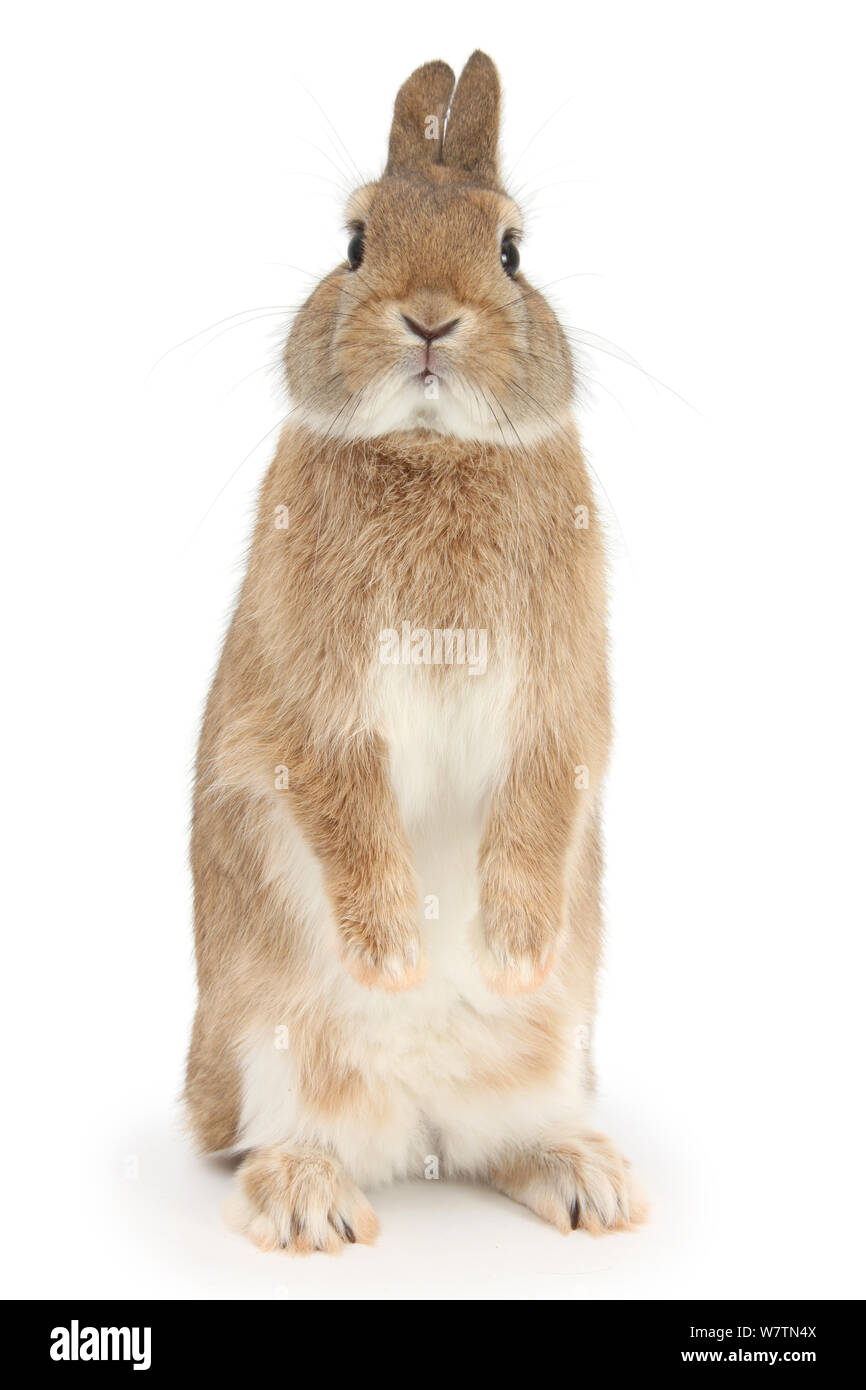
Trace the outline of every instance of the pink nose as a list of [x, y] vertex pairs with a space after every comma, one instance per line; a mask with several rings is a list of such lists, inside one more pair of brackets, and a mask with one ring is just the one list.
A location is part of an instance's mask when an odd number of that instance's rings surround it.
[[428, 344], [451, 334], [456, 328], [460, 321], [459, 316], [432, 327], [426, 326], [405, 314], [400, 315], [410, 331]]

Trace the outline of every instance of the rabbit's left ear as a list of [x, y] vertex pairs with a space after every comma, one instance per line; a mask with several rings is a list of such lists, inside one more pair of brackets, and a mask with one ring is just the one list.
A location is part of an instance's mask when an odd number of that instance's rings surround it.
[[501, 94], [498, 72], [491, 59], [477, 49], [468, 60], [457, 83], [449, 110], [443, 154], [444, 164], [470, 172], [480, 183], [496, 188], [501, 185], [498, 158]]

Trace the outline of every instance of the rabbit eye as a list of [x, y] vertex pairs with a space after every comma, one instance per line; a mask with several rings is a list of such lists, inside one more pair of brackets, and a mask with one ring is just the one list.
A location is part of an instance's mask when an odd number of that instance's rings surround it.
[[347, 252], [347, 257], [350, 269], [353, 271], [359, 267], [363, 259], [364, 249], [364, 235], [362, 231], [357, 231], [352, 236], [349, 242]]
[[519, 250], [513, 237], [507, 236], [502, 240], [500, 255], [503, 268], [506, 274], [513, 278], [519, 268], [520, 260]]

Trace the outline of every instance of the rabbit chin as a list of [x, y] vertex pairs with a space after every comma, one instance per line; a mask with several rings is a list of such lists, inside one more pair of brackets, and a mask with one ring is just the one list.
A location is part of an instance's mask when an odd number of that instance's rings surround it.
[[481, 394], [455, 381], [431, 383], [413, 376], [406, 379], [395, 388], [392, 383], [366, 390], [355, 408], [347, 415], [345, 423], [324, 412], [299, 408], [300, 420], [308, 429], [331, 438], [366, 439], [403, 432], [430, 432], [462, 440], [503, 444], [519, 449], [560, 431], [570, 415], [566, 410], [560, 419], [552, 417], [538, 423], [523, 420], [512, 423], [498, 407], [495, 412]]

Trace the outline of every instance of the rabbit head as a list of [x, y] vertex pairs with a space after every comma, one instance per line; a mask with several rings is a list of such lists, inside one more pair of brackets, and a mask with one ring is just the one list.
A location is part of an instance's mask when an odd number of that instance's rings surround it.
[[420, 66], [404, 83], [396, 98], [386, 171], [378, 181], [361, 186], [351, 196], [347, 211], [348, 259], [325, 277], [297, 314], [283, 355], [290, 395], [305, 424], [332, 437], [364, 438], [401, 431], [431, 431], [466, 439], [494, 440], [517, 448], [559, 427], [570, 406], [573, 387], [572, 363], [566, 339], [550, 306], [519, 271], [520, 210], [503, 189], [498, 160], [500, 87], [497, 70], [486, 54], [475, 52], [456, 83], [450, 67], [439, 61]]

